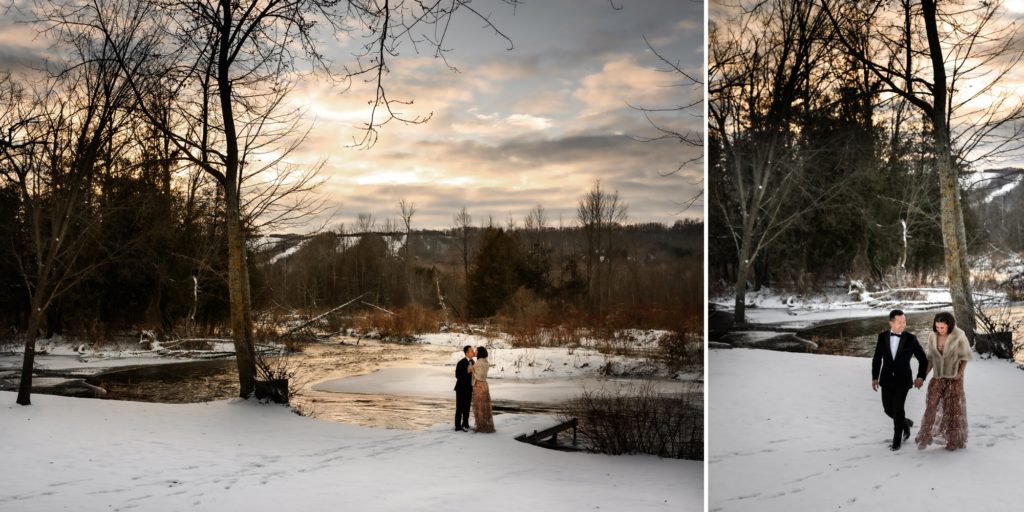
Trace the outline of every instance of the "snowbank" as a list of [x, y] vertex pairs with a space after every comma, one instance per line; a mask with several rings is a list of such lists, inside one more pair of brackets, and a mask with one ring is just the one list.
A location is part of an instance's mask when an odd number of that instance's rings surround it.
[[[933, 288], [910, 288], [870, 293], [856, 287], [851, 287], [852, 294], [835, 291], [807, 297], [788, 294], [773, 289], [765, 288], [757, 292], [748, 292], [746, 301], [748, 306], [745, 312], [747, 322], [753, 324], [774, 325], [787, 329], [802, 329], [824, 321], [853, 319], [874, 316], [898, 307], [908, 312], [948, 307], [951, 302], [949, 290]], [[734, 297], [719, 296], [710, 301], [721, 311], [734, 311]], [[986, 294], [975, 294], [979, 301], [990, 296]]]
[[[146, 344], [130, 342], [111, 343], [95, 349], [88, 344], [69, 340], [57, 336], [52, 338], [37, 340], [34, 361], [37, 370], [56, 371], [66, 375], [89, 376], [114, 368], [156, 365], [234, 356], [234, 344], [222, 342], [211, 342], [207, 350], [195, 350], [175, 349], [176, 341], [151, 341]], [[0, 371], [20, 371], [23, 363], [24, 346], [20, 345], [8, 347], [10, 352], [0, 354]]]
[[0, 450], [4, 455], [0, 508], [6, 512], [137, 509], [150, 511], [223, 510], [281, 511], [392, 510], [463, 511], [476, 508], [492, 511], [561, 510], [697, 511], [703, 509], [703, 463], [643, 456], [610, 456], [552, 451], [517, 442], [514, 435], [549, 426], [554, 420], [546, 416], [496, 415], [498, 434], [455, 433], [442, 426], [422, 432], [375, 429], [313, 420], [292, 414], [285, 408], [235, 400], [186, 405], [147, 404], [34, 395], [32, 407], [15, 406], [15, 394], [0, 391]]
[[[1024, 372], [1001, 360], [972, 361], [965, 372], [969, 434], [967, 450], [948, 452], [935, 445], [921, 452], [911, 443], [898, 452], [890, 452], [891, 420], [883, 414], [879, 395], [870, 389], [870, 359], [738, 349], [709, 351], [709, 510], [724, 512], [752, 511], [883, 510], [1018, 510], [1020, 498], [1012, 491], [1019, 483], [1024, 450], [1021, 426], [1024, 422]], [[912, 390], [907, 400], [907, 415], [918, 424], [924, 409], [924, 391]]]
[[[681, 373], [674, 374], [657, 361], [641, 354], [654, 355], [658, 339], [668, 331], [627, 330], [619, 332], [615, 341], [583, 338], [579, 347], [512, 348], [512, 343], [504, 337], [490, 337], [479, 335], [456, 333], [441, 333], [418, 335], [416, 340], [429, 345], [453, 347], [447, 364], [454, 366], [463, 356], [462, 348], [467, 345], [488, 347], [490, 365], [489, 378], [498, 379], [544, 379], [613, 376], [671, 378], [678, 380], [700, 380], [700, 372], [691, 374]], [[595, 347], [602, 343], [611, 344], [616, 347], [620, 347], [637, 356], [610, 355], [602, 353]]]

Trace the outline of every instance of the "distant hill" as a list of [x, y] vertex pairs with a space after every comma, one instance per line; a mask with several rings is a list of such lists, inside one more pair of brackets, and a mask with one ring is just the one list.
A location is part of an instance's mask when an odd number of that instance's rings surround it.
[[[703, 248], [703, 224], [695, 222], [678, 222], [671, 226], [660, 224], [640, 224], [623, 226], [615, 234], [617, 245], [629, 248], [632, 254], [642, 254], [648, 261], [669, 258], [677, 258], [700, 255]], [[459, 253], [460, 239], [453, 231], [427, 230], [414, 230], [411, 235], [411, 251], [419, 264], [453, 263], [452, 257]], [[310, 238], [325, 234], [297, 234], [285, 233], [268, 235], [251, 241], [256, 263], [260, 265], [274, 264], [298, 253]], [[538, 243], [550, 248], [556, 253], [570, 253], [585, 244], [585, 234], [581, 228], [550, 228], [540, 232], [530, 232], [518, 228], [512, 232], [530, 243]], [[403, 249], [406, 243], [404, 232], [385, 232], [376, 231], [365, 233], [350, 233], [334, 234], [342, 243], [338, 247], [350, 247], [362, 237], [371, 234], [383, 237], [395, 251]], [[478, 237], [484, 228], [472, 228], [469, 235], [472, 240]]]
[[965, 198], [969, 203], [988, 202], [1008, 193], [1019, 185], [1024, 177], [1024, 168], [1012, 167], [1006, 167], [997, 169], [988, 169], [978, 173], [978, 178], [965, 189]]

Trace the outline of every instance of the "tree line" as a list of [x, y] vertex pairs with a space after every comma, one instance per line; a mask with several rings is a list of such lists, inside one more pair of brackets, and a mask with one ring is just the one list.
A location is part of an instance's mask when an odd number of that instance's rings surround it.
[[569, 314], [590, 325], [677, 328], [699, 316], [702, 302], [702, 251], [703, 223], [682, 220], [673, 225], [612, 223], [600, 225], [583, 204], [613, 196], [598, 186], [581, 199], [577, 226], [558, 228], [546, 225], [543, 207], [537, 206], [521, 224], [496, 225], [489, 220], [476, 227], [466, 209], [455, 214], [452, 228], [441, 231], [372, 230], [366, 221], [308, 237], [293, 254], [278, 256], [259, 269], [265, 285], [256, 295], [276, 305], [307, 310], [328, 309], [365, 293], [369, 302], [389, 308], [416, 305], [448, 314], [451, 321], [477, 321], [497, 316], [519, 319], [532, 314], [532, 320], [552, 325]]

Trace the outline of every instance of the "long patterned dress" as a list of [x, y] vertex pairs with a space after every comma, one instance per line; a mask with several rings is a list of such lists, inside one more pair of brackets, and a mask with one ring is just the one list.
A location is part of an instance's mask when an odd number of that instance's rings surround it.
[[968, 435], [966, 413], [966, 401], [962, 379], [948, 378], [933, 378], [928, 385], [926, 408], [918, 435], [915, 440], [918, 444], [919, 449], [924, 449], [937, 439], [944, 441], [946, 449], [951, 451], [965, 447]]
[[475, 422], [475, 431], [482, 433], [491, 433], [495, 432], [494, 422], [493, 421], [491, 400], [487, 378], [489, 363], [486, 358], [478, 358], [476, 362], [473, 366], [473, 378], [472, 410]]
[[937, 441], [950, 451], [965, 448], [968, 435], [968, 429], [966, 411], [966, 399], [963, 378], [957, 378], [959, 366], [972, 358], [966, 336], [961, 329], [955, 328], [946, 342], [942, 351], [938, 350], [935, 334], [931, 332], [925, 348], [933, 374], [927, 390], [926, 407], [916, 440], [919, 449], [923, 449]]

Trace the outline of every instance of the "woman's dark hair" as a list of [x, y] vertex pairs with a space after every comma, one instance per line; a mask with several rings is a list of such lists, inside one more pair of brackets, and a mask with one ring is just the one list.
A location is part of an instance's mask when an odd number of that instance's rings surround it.
[[477, 358], [486, 358], [488, 357], [488, 353], [486, 348], [482, 346], [481, 346], [477, 348]]
[[935, 328], [935, 324], [939, 322], [945, 323], [948, 327], [947, 335], [951, 333], [955, 327], [956, 323], [955, 318], [951, 313], [947, 312], [941, 312], [935, 315], [932, 326], [933, 331], [937, 333], [937, 329]]

